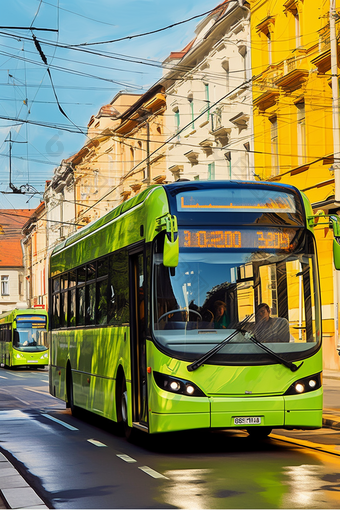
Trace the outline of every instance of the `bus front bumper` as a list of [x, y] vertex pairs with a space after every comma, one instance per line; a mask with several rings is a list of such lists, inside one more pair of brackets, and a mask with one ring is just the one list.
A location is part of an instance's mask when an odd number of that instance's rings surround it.
[[220, 397], [216, 396], [203, 398], [173, 397], [167, 399], [166, 404], [160, 408], [155, 407], [149, 411], [149, 417], [150, 433], [206, 428], [246, 428], [262, 426], [273, 428], [294, 428], [309, 429], [322, 427], [322, 388], [319, 389], [305, 394], [282, 396], [254, 397]]

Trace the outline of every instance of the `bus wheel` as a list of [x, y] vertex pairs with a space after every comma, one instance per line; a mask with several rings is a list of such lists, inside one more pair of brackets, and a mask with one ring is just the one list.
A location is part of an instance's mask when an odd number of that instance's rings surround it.
[[78, 413], [78, 409], [74, 404], [73, 384], [72, 377], [71, 368], [69, 367], [68, 366], [67, 375], [67, 394], [68, 406], [71, 410], [72, 417], [73, 416], [77, 416]]
[[247, 431], [251, 439], [255, 439], [260, 440], [267, 438], [272, 431], [272, 428], [268, 427], [254, 427], [247, 429]]
[[118, 405], [119, 406], [118, 413], [118, 418], [121, 422], [124, 434], [127, 440], [131, 442], [134, 441], [136, 434], [136, 430], [128, 425], [128, 397], [125, 378], [123, 379], [120, 385], [120, 395]]

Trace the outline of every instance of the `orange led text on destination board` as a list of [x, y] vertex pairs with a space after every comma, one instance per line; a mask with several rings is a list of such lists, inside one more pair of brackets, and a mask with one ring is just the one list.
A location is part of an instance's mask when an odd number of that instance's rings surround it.
[[246, 248], [269, 249], [289, 249], [290, 245], [289, 234], [282, 232], [270, 232], [262, 231], [244, 232], [243, 234], [239, 231], [226, 231], [218, 230], [214, 231], [200, 230], [183, 230], [184, 238], [180, 244], [185, 248], [233, 248], [237, 249]]

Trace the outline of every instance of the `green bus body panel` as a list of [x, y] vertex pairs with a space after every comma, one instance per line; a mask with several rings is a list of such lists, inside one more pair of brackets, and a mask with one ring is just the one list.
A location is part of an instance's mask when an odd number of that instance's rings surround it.
[[[115, 209], [110, 213], [89, 225], [69, 238], [54, 249], [50, 261], [50, 274], [53, 276], [125, 247], [132, 245], [143, 240], [150, 241], [155, 237], [157, 224], [156, 220], [169, 212], [169, 206], [164, 187], [156, 187], [146, 190], [140, 200], [131, 199]], [[141, 225], [144, 229], [144, 238], [140, 234]]]
[[131, 371], [130, 366], [130, 327], [95, 328], [52, 331], [52, 341], [50, 375], [50, 393], [62, 400], [67, 401], [66, 375], [67, 364], [70, 363], [74, 390], [74, 403], [80, 407], [93, 411], [107, 418], [116, 420], [115, 395], [115, 384], [118, 367], [122, 366], [127, 380], [128, 390], [130, 392]]
[[[1, 365], [10, 367], [31, 366], [43, 367], [49, 365], [49, 352], [47, 346], [45, 350], [37, 351], [21, 351], [12, 346], [12, 342], [8, 342], [0, 342], [0, 361]], [[16, 309], [2, 313], [0, 316], [0, 324], [10, 324], [12, 325], [18, 315], [33, 315], [46, 316], [46, 326], [48, 329], [48, 315], [45, 309], [32, 308], [27, 309]], [[13, 335], [13, 328], [12, 333]]]

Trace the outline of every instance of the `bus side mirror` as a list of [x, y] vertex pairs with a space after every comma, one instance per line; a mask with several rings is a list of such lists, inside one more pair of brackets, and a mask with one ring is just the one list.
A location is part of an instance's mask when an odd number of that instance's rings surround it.
[[169, 215], [166, 219], [166, 231], [164, 240], [163, 257], [163, 265], [166, 267], [177, 267], [179, 259], [179, 244], [178, 235], [177, 220], [176, 216], [171, 216]]
[[336, 270], [340, 270], [340, 238], [338, 237], [337, 237], [333, 239], [333, 257], [334, 265]]
[[335, 215], [331, 215], [329, 218], [330, 222], [330, 226], [332, 227], [334, 239], [333, 240], [333, 256], [334, 266], [336, 270], [340, 270], [340, 219], [339, 217]]
[[16, 329], [17, 328], [17, 324], [15, 319], [12, 324], [12, 329]]

